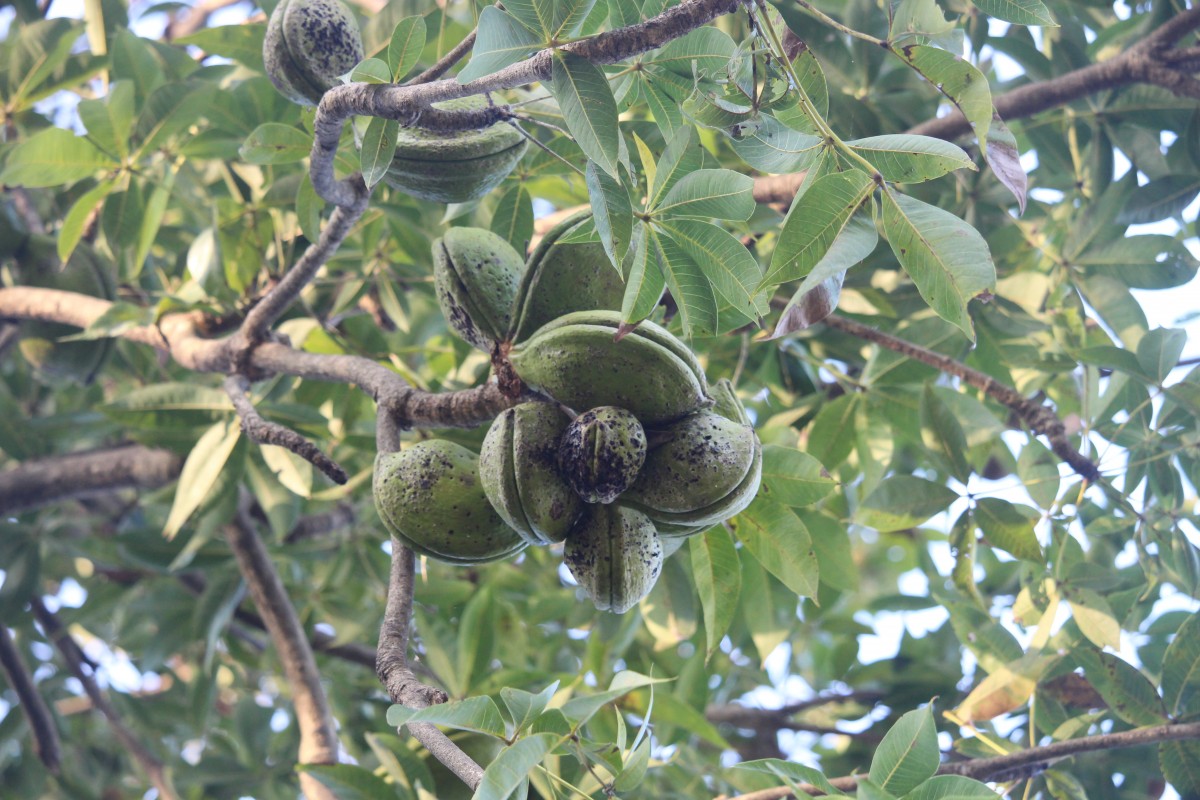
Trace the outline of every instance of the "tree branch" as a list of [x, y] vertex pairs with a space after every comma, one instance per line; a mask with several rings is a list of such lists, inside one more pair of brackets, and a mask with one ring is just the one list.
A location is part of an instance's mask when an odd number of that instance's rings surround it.
[[201, 0], [194, 5], [187, 9], [186, 15], [179, 19], [173, 11], [162, 37], [167, 41], [185, 37], [198, 31], [206, 25], [209, 18], [216, 11], [236, 4], [239, 0]]
[[[392, 701], [416, 709], [447, 701], [445, 692], [421, 683], [409, 668], [407, 654], [412, 617], [414, 562], [414, 552], [392, 537], [392, 563], [385, 614], [381, 627], [376, 662], [376, 672]], [[413, 736], [424, 745], [428, 751], [474, 791], [482, 780], [483, 769], [434, 726], [427, 724], [412, 724], [407, 726]]]
[[21, 709], [29, 724], [38, 758], [51, 773], [58, 774], [61, 761], [61, 745], [54, 718], [37, 689], [21, 658], [7, 625], [0, 623], [0, 663], [10, 686], [17, 695]]
[[[1015, 773], [1026, 778], [1041, 771], [1056, 761], [1082, 753], [1124, 748], [1175, 740], [1200, 739], [1200, 722], [1163, 725], [1108, 734], [1102, 734], [1048, 744], [1001, 756], [973, 759], [942, 764], [936, 773], [964, 776], [984, 781], [1004, 779], [1005, 775]], [[794, 796], [788, 787], [775, 787], [735, 796], [730, 800], [780, 800]], [[857, 785], [858, 776], [845, 776], [829, 780], [835, 789], [852, 792]], [[814, 786], [800, 785], [808, 794], [821, 795], [821, 791]]]
[[138, 764], [163, 800], [181, 800], [164, 771], [162, 763], [134, 735], [130, 729], [126, 727], [119, 714], [100, 689], [91, 671], [90, 663], [76, 642], [62, 626], [58, 619], [44, 604], [40, 597], [34, 596], [30, 601], [37, 621], [63, 657], [70, 672], [79, 680], [92, 704], [104, 716], [115, 736]]
[[240, 375], [232, 375], [225, 380], [224, 387], [241, 420], [241, 428], [251, 441], [261, 444], [281, 446], [307, 460], [337, 484], [343, 485], [349, 480], [344, 469], [297, 432], [282, 425], [265, 420], [254, 407], [248, 395], [250, 383], [248, 379]]
[[956, 360], [850, 319], [833, 314], [822, 321], [831, 327], [929, 365], [942, 372], [957, 377], [1012, 410], [1026, 422], [1034, 433], [1045, 436], [1048, 440], [1052, 451], [1084, 478], [1093, 482], [1101, 478], [1097, 465], [1077, 450], [1071, 443], [1062, 422], [1050, 408], [1023, 395], [995, 379]]
[[[335, 764], [338, 760], [338, 744], [332, 717], [308, 640], [267, 551], [256, 531], [245, 504], [241, 503], [234, 522], [226, 527], [226, 538], [268, 631], [281, 662], [291, 691], [300, 735], [298, 758], [301, 764]], [[308, 800], [337, 800], [336, 795], [309, 773], [300, 772], [301, 787]]]
[[126, 445], [120, 447], [26, 461], [0, 474], [0, 515], [7, 516], [31, 510], [63, 500], [80, 498], [125, 489], [155, 489], [174, 481], [182, 467], [182, 460], [173, 452], [136, 445]]
[[426, 83], [437, 79], [459, 62], [474, 46], [477, 36], [478, 30], [474, 29], [466, 37], [447, 53], [435, 64], [402, 85], [408, 86]]

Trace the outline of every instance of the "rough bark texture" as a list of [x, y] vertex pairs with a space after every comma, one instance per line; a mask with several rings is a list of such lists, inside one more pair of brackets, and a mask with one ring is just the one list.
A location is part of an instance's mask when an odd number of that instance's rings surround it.
[[123, 489], [157, 489], [173, 481], [182, 469], [182, 459], [172, 452], [138, 445], [127, 446], [35, 460], [24, 462], [0, 474], [0, 514], [9, 515], [31, 510], [62, 500], [80, 498]]

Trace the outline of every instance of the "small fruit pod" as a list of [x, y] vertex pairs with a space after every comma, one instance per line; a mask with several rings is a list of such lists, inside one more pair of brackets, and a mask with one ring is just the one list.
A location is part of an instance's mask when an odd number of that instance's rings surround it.
[[267, 75], [278, 90], [289, 99], [301, 105], [317, 106], [326, 91], [341, 84], [340, 77], [349, 72], [364, 59], [364, 49], [358, 24], [350, 10], [338, 0], [281, 0], [269, 19], [263, 45], [263, 56]]
[[455, 443], [444, 440], [426, 440], [397, 453], [380, 454], [376, 457], [373, 479], [373, 494], [378, 513], [390, 533], [417, 553], [458, 565], [472, 565], [505, 558], [516, 554], [527, 546], [527, 542], [498, 515], [486, 497], [479, 476], [479, 459], [474, 453]]
[[493, 423], [483, 443], [480, 456], [480, 475], [486, 496], [500, 516], [530, 544], [545, 545], [564, 540], [583, 509], [583, 502], [561, 475], [557, 464], [559, 441], [570, 422], [568, 415], [554, 403], [523, 403], [501, 413]]
[[611, 263], [600, 242], [563, 242], [591, 220], [591, 211], [583, 211], [569, 217], [554, 227], [544, 236], [528, 259], [518, 292], [513, 317], [513, 326], [508, 337], [511, 342], [521, 342], [542, 326], [568, 313], [600, 309], [620, 309], [625, 289], [621, 275]]
[[519, 254], [502, 237], [488, 230], [466, 227], [450, 228], [432, 247], [436, 295], [441, 311], [456, 334], [465, 341], [489, 354], [503, 338], [511, 323], [513, 305], [524, 264]]
[[664, 555], [663, 545], [652, 523], [642, 513], [618, 504], [589, 506], [579, 523], [567, 538], [564, 550], [564, 560], [573, 577], [599, 610], [624, 613], [649, 594], [661, 572]]
[[[398, 133], [395, 155], [383, 180], [390, 186], [420, 199], [443, 203], [461, 203], [480, 199], [503, 181], [514, 169], [526, 150], [527, 144], [522, 132], [507, 122], [500, 122], [482, 130], [435, 133], [412, 127], [401, 127]], [[486, 102], [480, 95], [435, 103], [434, 107], [443, 110], [471, 110], [486, 107]]]
[[541, 327], [526, 341], [513, 347], [508, 356], [515, 372], [527, 385], [578, 411], [607, 405], [625, 408], [647, 426], [671, 422], [711, 403], [702, 367], [688, 347], [659, 325], [646, 321], [617, 341], [621, 315], [617, 311], [597, 310], [567, 314]]
[[558, 452], [558, 462], [562, 475], [580, 497], [587, 503], [611, 503], [634, 482], [645, 460], [647, 447], [646, 434], [637, 418], [625, 409], [605, 405], [583, 413], [570, 423], [562, 437]]

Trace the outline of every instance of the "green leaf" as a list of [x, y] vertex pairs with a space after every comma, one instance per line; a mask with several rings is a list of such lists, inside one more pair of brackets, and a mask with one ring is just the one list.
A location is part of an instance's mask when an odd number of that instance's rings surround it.
[[883, 217], [885, 234], [893, 251], [925, 300], [939, 316], [958, 327], [970, 339], [974, 340], [974, 329], [966, 307], [974, 296], [995, 287], [996, 272], [987, 243], [973, 227], [946, 211], [913, 198], [885, 190], [883, 194]]
[[754, 183], [752, 178], [730, 170], [720, 169], [702, 169], [691, 172], [678, 181], [651, 211], [657, 217], [695, 217], [705, 219], [714, 218], [732, 220], [747, 220], [753, 213], [756, 206], [752, 193]]
[[175, 44], [195, 45], [206, 53], [232, 59], [259, 73], [265, 72], [263, 57], [263, 45], [267, 25], [260, 23], [254, 24], [236, 24], [206, 28], [184, 37], [174, 40]]
[[17, 144], [8, 154], [4, 171], [0, 175], [0, 183], [31, 188], [51, 187], [71, 183], [89, 177], [104, 169], [115, 169], [118, 165], [110, 156], [86, 139], [60, 128], [48, 128]]
[[647, 596], [640, 601], [639, 608], [643, 623], [653, 642], [653, 647], [656, 651], [669, 650], [692, 638], [698, 629], [698, 617], [695, 601], [696, 594], [693, 581], [685, 568], [683, 559], [667, 559], [663, 564], [660, 576]]
[[1164, 724], [1168, 721], [1161, 698], [1149, 680], [1140, 670], [1118, 657], [1105, 652], [1079, 648], [1076, 654], [1087, 678], [1104, 699], [1111, 711], [1124, 721], [1136, 727]]
[[729, 533], [723, 526], [717, 525], [701, 535], [690, 537], [690, 552], [695, 583], [701, 602], [707, 643], [706, 660], [715, 652], [729, 627], [737, 610], [741, 587], [741, 566], [735, 545]]
[[201, 437], [189, 454], [184, 464], [177, 484], [173, 503], [163, 530], [163, 536], [167, 539], [173, 539], [207, 498], [222, 476], [223, 471], [241, 436], [240, 424], [235, 421], [217, 423], [209, 428]]
[[67, 60], [80, 31], [78, 24], [65, 18], [40, 19], [30, 24], [11, 28], [8, 35], [11, 43], [5, 52], [8, 95], [6, 102], [13, 109], [20, 108], [20, 102], [35, 91], [39, 85]]
[[392, 71], [387, 61], [379, 58], [367, 58], [355, 66], [350, 75], [350, 81], [355, 82], [380, 85], [392, 83]]
[[966, 118], [985, 152], [987, 148], [987, 137], [993, 113], [991, 93], [987, 80], [977, 69], [964, 59], [942, 49], [925, 45], [912, 45], [899, 48], [899, 55], [956, 105]]
[[91, 214], [104, 199], [115, 188], [116, 180], [104, 180], [77, 199], [64, 217], [57, 241], [57, 251], [60, 259], [64, 262], [68, 260], [81, 240]]
[[787, 506], [796, 507], [808, 506], [828, 496], [838, 483], [827, 473], [821, 463], [811, 456], [794, 448], [775, 445], [766, 445], [763, 450], [762, 487], [759, 493]]
[[814, 597], [818, 587], [819, 566], [809, 532], [802, 521], [791, 509], [774, 499], [760, 496], [744, 511], [735, 517], [731, 524], [737, 537], [763, 567], [774, 575], [799, 597]]
[[505, 239], [520, 254], [524, 254], [533, 235], [534, 217], [531, 197], [527, 189], [521, 184], [515, 184], [503, 193], [498, 201], [489, 226], [490, 230]]
[[902, 800], [999, 800], [1000, 796], [985, 784], [977, 780], [957, 775], [941, 775], [933, 777], [917, 786], [904, 796]]
[[537, 49], [543, 40], [507, 13], [489, 5], [480, 14], [477, 27], [478, 34], [469, 63], [457, 76], [457, 80], [464, 84], [497, 71], [522, 60], [531, 52]]
[[710, 223], [696, 220], [676, 219], [662, 224], [663, 229], [673, 242], [696, 263], [716, 294], [735, 310], [753, 321], [767, 312], [768, 307], [764, 297], [755, 290], [762, 271], [751, 253], [739, 240], [726, 230]]
[[847, 796], [834, 787], [824, 775], [817, 770], [791, 761], [785, 761], [781, 759], [768, 758], [740, 762], [734, 765], [733, 769], [742, 769], [765, 773], [782, 779], [793, 789], [799, 784], [810, 784], [829, 796], [842, 797]]
[[81, 100], [78, 107], [80, 118], [88, 132], [88, 137], [115, 158], [125, 158], [128, 154], [134, 116], [134, 86], [128, 82], [119, 82], [112, 85], [108, 94], [103, 100], [95, 99]]
[[1117, 217], [1118, 222], [1126, 224], [1145, 224], [1179, 216], [1200, 193], [1200, 175], [1192, 174], [1170, 174], [1155, 179], [1133, 190], [1127, 202]]
[[363, 179], [368, 187], [373, 187], [386, 176], [396, 151], [399, 126], [398, 121], [372, 116], [363, 135], [360, 153], [360, 162]]
[[417, 63], [425, 46], [427, 34], [425, 19], [421, 16], [411, 16], [400, 20], [394, 29], [387, 49], [387, 63], [391, 72], [392, 82], [399, 83], [412, 69]]
[[933, 0], [900, 0], [894, 7], [891, 14], [892, 19], [888, 34], [889, 41], [909, 39], [915, 34], [941, 42], [947, 33], [955, 29], [955, 22], [946, 20], [944, 10]]
[[760, 117], [757, 129], [742, 138], [732, 138], [731, 143], [732, 148], [742, 160], [755, 169], [769, 173], [787, 173], [801, 170], [817, 155], [822, 144], [822, 139], [788, 126], [774, 116], [765, 114]]
[[639, 75], [641, 95], [646, 101], [656, 124], [662, 133], [664, 138], [668, 140], [683, 126], [683, 117], [678, 103], [662, 89], [660, 84], [648, 70], [642, 70]]
[[1084, 587], [1063, 584], [1061, 587], [1063, 595], [1070, 604], [1074, 621], [1086, 638], [1098, 647], [1102, 648], [1107, 646], [1116, 649], [1120, 649], [1120, 625], [1107, 601], [1094, 590]]
[[138, 235], [137, 246], [127, 277], [134, 278], [139, 275], [157, 237], [171, 197], [177, 171], [170, 169], [163, 182], [155, 186], [145, 204], [145, 208]]
[[137, 97], [144, 101], [154, 89], [167, 79], [161, 62], [155, 55], [150, 42], [137, 36], [128, 29], [120, 29], [112, 38], [110, 45], [110, 54], [113, 77], [117, 80], [127, 80], [132, 82], [136, 89]]
[[709, 281], [695, 261], [670, 238], [658, 235], [648, 228], [652, 240], [654, 257], [658, 268], [678, 307], [685, 337], [696, 335], [710, 335], [716, 332], [717, 316], [716, 297]]
[[493, 700], [486, 696], [476, 696], [460, 701], [441, 704], [418, 710], [399, 705], [389, 706], [386, 717], [388, 724], [396, 728], [406, 725], [425, 723], [444, 726], [455, 729], [479, 732], [500, 738], [504, 737], [506, 732], [503, 719], [498, 708]]
[[1193, 740], [1162, 741], [1159, 746], [1159, 760], [1163, 775], [1180, 796], [1189, 800], [1200, 796], [1200, 742]]
[[507, 747], [486, 768], [481, 782], [472, 796], [472, 800], [507, 800], [526, 778], [530, 772], [547, 754], [557, 744], [558, 738], [551, 734], [535, 734], [522, 739]]
[[853, 517], [856, 523], [884, 532], [897, 531], [917, 526], [936, 514], [947, 510], [958, 497], [957, 493], [943, 485], [914, 476], [894, 475], [883, 480], [866, 498]]
[[623, 324], [633, 324], [647, 318], [657, 305], [665, 289], [665, 282], [657, 263], [657, 258], [649, 258], [650, 246], [648, 228], [644, 223], [638, 223], [634, 228], [631, 245], [624, 268], [626, 280], [626, 289], [623, 298], [621, 313]]
[[891, 728], [880, 743], [872, 759], [869, 774], [870, 780], [889, 793], [900, 797], [935, 775], [940, 759], [936, 731], [931, 706], [905, 713]]
[[1175, 287], [1188, 282], [1195, 276], [1199, 262], [1180, 242], [1164, 234], [1149, 234], [1123, 237], [1114, 241], [1097, 241], [1074, 258], [1075, 263], [1088, 268], [1087, 274], [1110, 276], [1130, 287], [1154, 289]]
[[690, 80], [694, 75], [701, 80], [713, 80], [735, 54], [737, 46], [728, 34], [715, 27], [698, 27], [686, 35], [673, 40], [647, 57], [646, 61]]
[[972, 0], [973, 4], [987, 15], [1001, 20], [1027, 26], [1045, 26], [1058, 27], [1048, 8], [1039, 0]]
[[161, 148], [170, 139], [189, 127], [207, 112], [218, 93], [218, 87], [208, 82], [190, 81], [159, 86], [150, 96], [140, 114], [136, 126], [136, 136], [140, 139], [139, 154], [147, 154]]
[[670, 679], [652, 678], [633, 671], [626, 670], [616, 674], [611, 682], [608, 690], [590, 695], [575, 697], [563, 704], [560, 710], [564, 717], [576, 724], [582, 724], [592, 717], [603, 706], [637, 689], [654, 684], [666, 682]]
[[688, 125], [679, 128], [667, 143], [652, 175], [647, 169], [648, 182], [650, 187], [647, 197], [647, 207], [656, 207], [664, 196], [679, 180], [700, 168], [701, 160], [700, 153], [695, 141], [695, 129]]
[[1187, 332], [1182, 329], [1157, 328], [1148, 332], [1137, 344], [1137, 356], [1139, 364], [1147, 375], [1160, 384], [1166, 379], [1179, 362], [1188, 339]]
[[515, 0], [505, 3], [505, 9], [531, 31], [541, 34], [547, 42], [558, 41], [572, 36], [576, 33], [595, 5], [595, 0]]
[[115, 253], [134, 244], [140, 232], [140, 224], [144, 215], [145, 200], [137, 181], [131, 181], [125, 191], [110, 193], [104, 202], [101, 217], [101, 227], [111, 250]]
[[396, 788], [366, 768], [351, 764], [299, 764], [297, 769], [311, 775], [323, 785], [334, 791], [338, 800], [396, 800], [401, 797]]
[[500, 692], [501, 698], [505, 705], [514, 724], [513, 735], [519, 734], [542, 713], [558, 689], [559, 681], [554, 681], [541, 692], [536, 694], [508, 687], [501, 687]]
[[916, 183], [934, 179], [960, 168], [977, 169], [967, 153], [952, 143], [930, 137], [906, 134], [870, 137], [846, 142], [857, 152], [873, 164], [886, 180], [897, 183]]
[[1026, 506], [1017, 505], [1001, 499], [985, 497], [978, 500], [974, 511], [975, 519], [990, 546], [1002, 549], [1018, 558], [1037, 563], [1045, 561], [1042, 549], [1036, 537], [1034, 527], [1040, 516], [1037, 511]]
[[617, 108], [604, 73], [582, 57], [556, 50], [552, 63], [552, 76], [549, 89], [563, 113], [566, 126], [585, 155], [613, 178], [619, 180], [617, 172], [621, 146]]
[[[589, 192], [596, 229], [606, 253], [614, 265], [619, 265], [628, 251], [633, 229], [633, 209], [626, 189], [619, 182], [598, 168], [594, 161], [589, 160], [585, 170], [585, 181]], [[638, 140], [639, 147], [643, 144]]]
[[841, 396], [822, 406], [810, 428], [808, 444], [808, 452], [829, 469], [835, 468], [845, 460], [853, 449], [856, 435], [859, 395], [852, 393]]
[[1167, 711], [1175, 718], [1183, 720], [1194, 720], [1200, 712], [1200, 654], [1200, 615], [1192, 615], [1181, 625], [1167, 649], [1163, 661], [1161, 686]]
[[294, 127], [280, 123], [269, 122], [258, 126], [246, 139], [239, 151], [241, 157], [249, 163], [260, 164], [281, 164], [299, 162], [308, 156], [312, 148], [312, 140], [310, 135]]
[[805, 278], [829, 251], [833, 243], [846, 227], [855, 212], [869, 196], [875, 187], [873, 180], [863, 172], [852, 170], [842, 173], [834, 173], [818, 178], [806, 192], [794, 202], [785, 220], [767, 273], [759, 285], [763, 288]]

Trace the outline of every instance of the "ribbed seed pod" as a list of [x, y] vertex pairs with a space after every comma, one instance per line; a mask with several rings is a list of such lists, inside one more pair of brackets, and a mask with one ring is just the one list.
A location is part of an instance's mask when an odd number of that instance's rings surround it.
[[652, 523], [640, 512], [617, 504], [589, 506], [576, 529], [568, 536], [564, 550], [564, 560], [573, 577], [593, 602], [597, 609], [620, 613], [628, 611], [649, 593], [661, 573], [663, 558], [663, 547]]
[[658, 325], [646, 322], [617, 342], [614, 338], [620, 325], [620, 312], [591, 311], [568, 314], [540, 328], [530, 339], [514, 347], [508, 356], [517, 375], [527, 384], [577, 411], [606, 405], [627, 409], [646, 426], [669, 422], [711, 403], [703, 371], [688, 347]]
[[462, 446], [445, 440], [426, 440], [398, 453], [379, 454], [376, 459], [373, 480], [373, 494], [378, 513], [390, 532], [414, 551], [452, 564], [469, 565], [510, 557], [527, 546], [527, 542], [498, 515], [486, 497], [479, 478], [478, 457]]
[[621, 276], [611, 263], [599, 242], [570, 243], [561, 241], [590, 220], [591, 212], [585, 211], [571, 216], [550, 230], [529, 257], [517, 296], [510, 341], [521, 342], [543, 325], [571, 312], [601, 309], [620, 309], [625, 289]]
[[558, 463], [564, 478], [585, 502], [606, 504], [612, 502], [634, 482], [645, 460], [647, 447], [646, 435], [637, 418], [625, 409], [607, 406], [588, 410], [571, 422], [562, 437], [558, 452]]
[[281, 0], [271, 15], [263, 42], [263, 56], [267, 74], [277, 89], [292, 101], [302, 105], [317, 105], [326, 91], [341, 84], [340, 77], [349, 72], [364, 58], [362, 39], [357, 22], [349, 9], [337, 0]]
[[439, 305], [451, 328], [464, 340], [489, 354], [497, 342], [503, 339], [511, 324], [513, 303], [524, 264], [519, 254], [500, 235], [478, 228], [459, 227], [450, 229], [433, 244], [435, 290]]
[[569, 416], [553, 403], [523, 403], [507, 410], [497, 417], [484, 440], [480, 456], [480, 474], [485, 493], [499, 515], [531, 544], [544, 545], [563, 540], [583, 510], [583, 502], [557, 469], [559, 441], [570, 422]]

